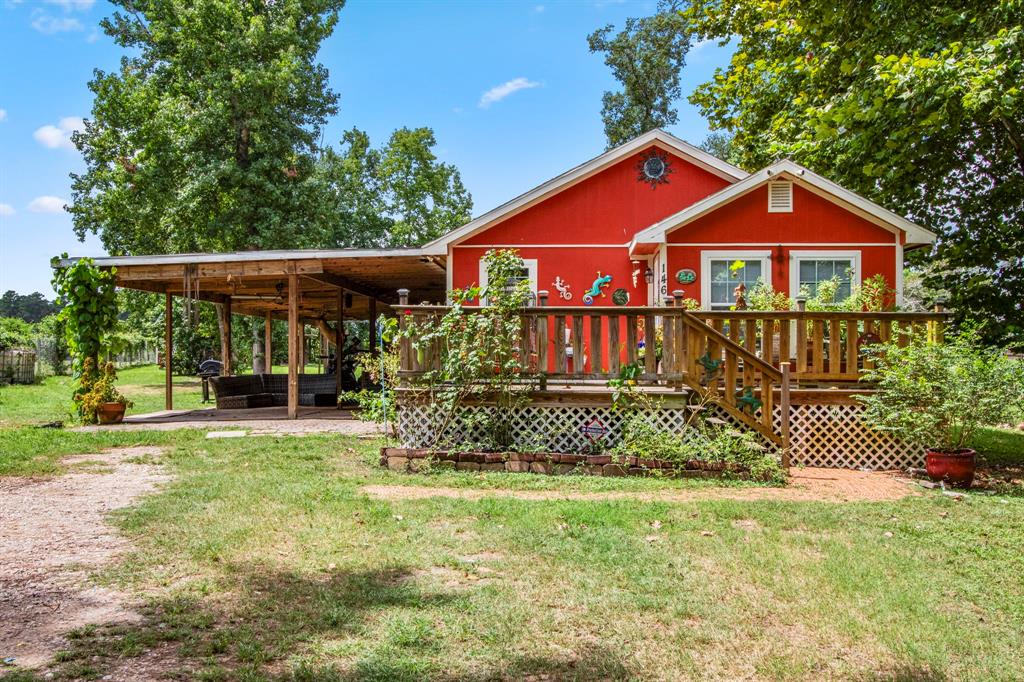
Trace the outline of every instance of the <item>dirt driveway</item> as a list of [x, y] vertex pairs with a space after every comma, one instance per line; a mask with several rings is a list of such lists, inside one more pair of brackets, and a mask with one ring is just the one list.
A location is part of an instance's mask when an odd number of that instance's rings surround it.
[[88, 574], [110, 562], [127, 549], [127, 542], [104, 518], [107, 512], [130, 505], [136, 498], [157, 488], [167, 477], [151, 459], [162, 451], [154, 447], [132, 447], [67, 458], [64, 462], [78, 465], [73, 473], [50, 479], [0, 478], [0, 659], [12, 658], [20, 667], [37, 667], [45, 664], [66, 644], [64, 636], [68, 631], [89, 623], [133, 622], [140, 619], [125, 595], [89, 583]]

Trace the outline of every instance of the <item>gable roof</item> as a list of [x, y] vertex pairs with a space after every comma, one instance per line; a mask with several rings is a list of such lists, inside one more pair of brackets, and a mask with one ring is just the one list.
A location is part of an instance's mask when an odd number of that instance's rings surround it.
[[667, 233], [707, 214], [725, 204], [744, 195], [769, 181], [783, 177], [808, 190], [876, 224], [892, 231], [904, 231], [907, 237], [907, 245], [933, 243], [936, 239], [935, 233], [791, 161], [786, 158], [750, 175], [743, 179], [638, 232], [630, 244], [631, 251], [640, 243], [665, 243]]
[[746, 172], [660, 129], [655, 129], [608, 151], [550, 180], [484, 214], [464, 225], [423, 246], [423, 253], [434, 255], [446, 255], [448, 245], [469, 237], [496, 222], [536, 203], [575, 184], [581, 180], [653, 144], [660, 146], [683, 157], [695, 165], [732, 183], [748, 176]]

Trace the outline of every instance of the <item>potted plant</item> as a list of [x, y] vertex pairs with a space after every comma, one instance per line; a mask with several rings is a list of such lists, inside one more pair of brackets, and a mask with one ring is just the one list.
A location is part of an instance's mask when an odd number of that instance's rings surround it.
[[74, 397], [84, 421], [88, 423], [115, 424], [122, 421], [127, 408], [133, 406], [115, 387], [116, 377], [116, 370], [112, 362], [107, 362], [101, 371], [96, 370], [93, 358], [87, 358], [84, 363], [81, 384], [82, 390]]
[[[77, 381], [72, 399], [83, 424], [95, 424], [99, 415], [99, 406], [104, 402], [128, 404], [114, 388], [116, 376], [112, 365], [104, 367], [101, 374], [99, 358], [118, 351], [115, 330], [118, 312], [115, 293], [116, 277], [113, 269], [104, 270], [96, 266], [90, 258], [83, 258], [66, 267], [58, 267], [55, 259], [53, 284], [62, 308], [58, 320], [64, 324], [68, 348], [73, 358], [73, 371]], [[113, 419], [117, 409], [112, 406], [104, 409], [109, 418]]]
[[1009, 422], [1019, 416], [1024, 408], [1024, 363], [1011, 358], [1001, 349], [981, 347], [974, 333], [965, 332], [942, 344], [928, 343], [924, 338], [916, 338], [905, 348], [891, 342], [870, 347], [869, 351], [876, 359], [876, 368], [865, 371], [862, 379], [876, 384], [877, 391], [872, 395], [857, 397], [867, 406], [863, 418], [871, 426], [891, 433], [926, 450], [926, 470], [933, 480], [946, 482], [957, 487], [969, 487], [974, 477], [976, 453], [969, 446], [978, 428]]

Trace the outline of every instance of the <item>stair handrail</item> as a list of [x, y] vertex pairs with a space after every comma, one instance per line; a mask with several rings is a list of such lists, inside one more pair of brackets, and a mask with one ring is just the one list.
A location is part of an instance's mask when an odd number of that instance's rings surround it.
[[757, 366], [761, 371], [780, 384], [782, 379], [782, 372], [753, 352], [699, 319], [691, 311], [682, 310], [684, 322], [692, 329], [696, 329], [714, 339], [716, 343], [728, 348], [737, 355]]

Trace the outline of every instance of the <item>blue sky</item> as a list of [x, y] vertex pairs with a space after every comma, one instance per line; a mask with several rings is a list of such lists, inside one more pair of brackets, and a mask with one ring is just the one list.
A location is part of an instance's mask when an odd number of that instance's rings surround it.
[[[600, 56], [588, 53], [586, 34], [610, 22], [620, 27], [625, 18], [652, 13], [655, 3], [600, 0], [569, 2], [372, 2], [350, 0], [333, 35], [322, 47], [321, 60], [330, 71], [332, 88], [341, 95], [339, 113], [326, 128], [325, 142], [336, 143], [342, 131], [354, 126], [367, 130], [376, 145], [398, 127], [430, 126], [436, 131], [438, 157], [457, 166], [474, 200], [474, 214], [480, 214], [604, 150], [604, 140], [599, 113], [601, 93], [615, 84]], [[40, 291], [51, 297], [49, 258], [66, 250], [70, 255], [103, 255], [98, 239], [90, 235], [83, 244], [73, 234], [70, 217], [60, 207], [70, 196], [70, 173], [84, 168], [79, 153], [70, 146], [69, 134], [91, 110], [92, 98], [86, 85], [94, 69], [116, 70], [121, 52], [98, 28], [99, 20], [113, 11], [106, 2], [87, 0], [0, 0], [0, 290]], [[729, 49], [706, 43], [691, 52], [682, 78], [686, 94], [728, 61]], [[685, 100], [679, 104], [680, 122], [670, 131], [696, 144], [704, 138], [708, 126]]]

